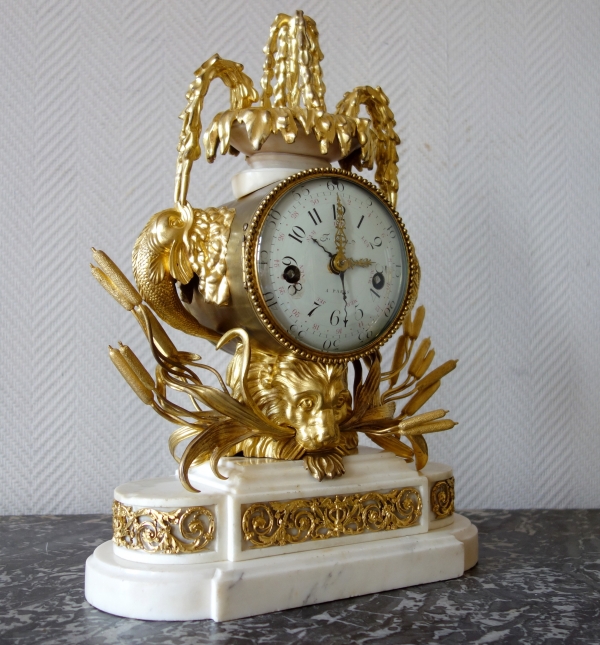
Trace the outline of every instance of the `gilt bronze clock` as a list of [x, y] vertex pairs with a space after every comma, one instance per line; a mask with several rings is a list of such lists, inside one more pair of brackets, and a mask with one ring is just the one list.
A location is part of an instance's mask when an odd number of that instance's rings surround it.
[[302, 357], [314, 360], [344, 362], [369, 354], [385, 343], [398, 328], [417, 290], [418, 270], [414, 251], [402, 222], [380, 191], [360, 176], [335, 169], [314, 169], [292, 176], [273, 189], [254, 214], [246, 236], [244, 263], [248, 293], [258, 316], [265, 326], [282, 344]]
[[[346, 93], [332, 112], [326, 107], [317, 24], [299, 10], [294, 17], [279, 13], [270, 29], [260, 95], [240, 64], [214, 55], [197, 70], [187, 92], [178, 147], [173, 205], [152, 215], [135, 242], [132, 257], [136, 287], [104, 252], [94, 250], [93, 276], [139, 323], [151, 350], [155, 368], [149, 372], [127, 344], [109, 348], [110, 359], [141, 401], [175, 426], [167, 445], [178, 466], [177, 475], [127, 484], [115, 490], [112, 542], [100, 546], [87, 564], [86, 599], [105, 611], [138, 618], [181, 620], [210, 617], [223, 620], [314, 602], [455, 577], [477, 560], [477, 531], [464, 517], [455, 522], [453, 469], [442, 464], [428, 464], [427, 434], [452, 429], [445, 408], [421, 412], [457, 364], [451, 359], [432, 369], [435, 354], [429, 338], [419, 339], [426, 309], [415, 306], [421, 273], [414, 248], [395, 206], [398, 188], [398, 136], [388, 98], [380, 87], [362, 86]], [[249, 166], [231, 179], [234, 199], [222, 198], [220, 206], [196, 207], [187, 199], [193, 168], [203, 148], [210, 163], [220, 153], [242, 154]], [[201, 115], [205, 96], [216, 78], [230, 91], [230, 107], [216, 114], [203, 131]], [[224, 375], [209, 365], [212, 354], [220, 349], [233, 354]], [[189, 334], [189, 352], [176, 347], [162, 323]], [[353, 171], [374, 168], [374, 184]], [[387, 355], [379, 350], [396, 335], [395, 348]], [[378, 449], [359, 447], [359, 437], [367, 437]], [[317, 552], [329, 546], [325, 559]]]
[[235, 218], [231, 227], [226, 261], [229, 280], [229, 305], [225, 307], [209, 302], [200, 292], [184, 288], [187, 309], [207, 328], [223, 333], [241, 325], [251, 333], [258, 348], [277, 353], [292, 351], [299, 357], [324, 362], [346, 362], [369, 354], [384, 344], [399, 328], [418, 291], [419, 269], [414, 250], [402, 221], [382, 192], [359, 175], [334, 168], [316, 168], [294, 174], [276, 185], [226, 206], [235, 208]]

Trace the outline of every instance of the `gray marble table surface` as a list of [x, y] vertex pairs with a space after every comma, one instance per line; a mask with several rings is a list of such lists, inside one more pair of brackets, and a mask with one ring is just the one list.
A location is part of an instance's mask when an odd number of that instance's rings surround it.
[[339, 645], [381, 643], [407, 644], [434, 643], [600, 643], [600, 510], [555, 510], [547, 511], [474, 511], [465, 513], [480, 530], [480, 563], [459, 579], [402, 589], [216, 624], [211, 621], [181, 622], [147, 622], [115, 617], [92, 608], [84, 599], [84, 562], [96, 546], [111, 537], [111, 519], [106, 515], [0, 517], [0, 644], [58, 643], [94, 645], [128, 644], [193, 645], [200, 643], [277, 645], [287, 643]]

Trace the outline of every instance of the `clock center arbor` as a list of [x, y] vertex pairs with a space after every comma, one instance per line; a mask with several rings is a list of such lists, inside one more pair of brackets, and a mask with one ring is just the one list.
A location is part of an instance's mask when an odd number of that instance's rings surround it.
[[[192, 563], [231, 562], [310, 551], [329, 538], [341, 546], [392, 535], [396, 538], [454, 525], [454, 480], [448, 466], [429, 465], [425, 434], [453, 428], [445, 410], [421, 411], [457, 362], [450, 360], [431, 370], [435, 353], [428, 338], [418, 342], [426, 310], [415, 306], [421, 273], [413, 245], [395, 207], [398, 185], [395, 121], [386, 96], [380, 87], [363, 86], [346, 93], [333, 112], [327, 111], [321, 66], [322, 56], [315, 21], [298, 11], [295, 16], [277, 15], [266, 46], [260, 96], [241, 65], [214, 55], [198, 69], [187, 93], [177, 157], [174, 206], [152, 215], [132, 249], [136, 289], [106, 254], [95, 250], [92, 272], [105, 289], [139, 321], [157, 363], [153, 377], [126, 344], [108, 350], [114, 365], [143, 402], [177, 427], [168, 441], [181, 482], [156, 480], [121, 486], [115, 492], [113, 554], [95, 554], [88, 563], [89, 602], [114, 613], [151, 619], [159, 614], [136, 606], [116, 611], [113, 603], [125, 593], [112, 584], [124, 574], [118, 558], [145, 563]], [[192, 168], [201, 155], [201, 139], [209, 163], [220, 153], [245, 154], [249, 167], [231, 180], [235, 199], [218, 207], [197, 208], [187, 200]], [[177, 349], [158, 319], [233, 355], [224, 378], [196, 354]], [[158, 613], [164, 618], [212, 617], [216, 620], [297, 605], [295, 600], [248, 611], [213, 589], [210, 609], [183, 611], [179, 605]], [[476, 560], [476, 530], [468, 523], [445, 534], [454, 569], [435, 579], [459, 575]], [[205, 95], [216, 78], [230, 90], [230, 107], [214, 116], [203, 132], [202, 111]], [[390, 366], [383, 370], [380, 349], [396, 332], [400, 332]], [[382, 449], [369, 454], [358, 450], [360, 432]], [[351, 170], [375, 169], [376, 186]], [[335, 486], [314, 498], [313, 486]], [[404, 577], [384, 588], [415, 583]], [[347, 486], [332, 482], [346, 473]], [[308, 485], [304, 468], [318, 481]], [[421, 573], [416, 583], [434, 579]], [[378, 589], [359, 585], [359, 593]], [[171, 571], [162, 582], [177, 579]], [[240, 500], [242, 487], [250, 497]]]

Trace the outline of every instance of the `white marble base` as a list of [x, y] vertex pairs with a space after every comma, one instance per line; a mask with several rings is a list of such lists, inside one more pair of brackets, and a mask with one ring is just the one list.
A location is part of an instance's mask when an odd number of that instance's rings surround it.
[[228, 561], [187, 565], [149, 564], [125, 560], [115, 555], [110, 541], [102, 544], [86, 562], [86, 600], [96, 607], [111, 614], [140, 619], [181, 621], [211, 618], [215, 621], [222, 621], [376, 592], [458, 577], [477, 562], [477, 529], [463, 516], [455, 515], [453, 524], [427, 533], [324, 548], [314, 550], [234, 562]]
[[[215, 529], [213, 539], [196, 553], [162, 553], [108, 542], [97, 548], [86, 564], [86, 598], [95, 607], [117, 615], [150, 620], [184, 620], [210, 618], [219, 621], [456, 577], [477, 563], [477, 530], [467, 519], [456, 514], [435, 516], [430, 504], [432, 487], [452, 477], [451, 467], [431, 462], [420, 472], [388, 452], [363, 447], [358, 454], [344, 458], [345, 475], [337, 479], [318, 482], [307, 473], [301, 461], [290, 462], [262, 459], [232, 458], [222, 460], [220, 470], [227, 480], [217, 480], [206, 463], [190, 472], [190, 481], [202, 492], [192, 493], [185, 491], [175, 476], [129, 483], [117, 487], [114, 499], [133, 511], [140, 511], [144, 523], [149, 521], [148, 509], [171, 513], [200, 506], [213, 516]], [[384, 531], [373, 524], [360, 527], [351, 520], [350, 529], [318, 536], [289, 539], [261, 547], [249, 540], [242, 527], [242, 516], [253, 505], [302, 501], [303, 509], [310, 499], [322, 510], [323, 498], [340, 500], [362, 498], [366, 493], [388, 494], [406, 488], [421, 500], [422, 508], [409, 522]]]
[[[244, 540], [242, 529], [242, 512], [248, 505], [268, 501], [281, 501], [350, 495], [355, 493], [382, 492], [409, 487], [418, 489], [423, 503], [423, 511], [418, 521], [413, 525], [393, 531], [397, 535], [408, 535], [428, 532], [430, 519], [428, 478], [391, 453], [361, 446], [360, 454], [344, 457], [345, 474], [341, 477], [331, 480], [318, 481], [308, 474], [302, 461], [283, 461], [260, 459], [236, 458], [222, 460], [220, 470], [227, 480], [215, 479], [208, 462], [190, 471], [190, 482], [202, 492], [197, 495], [200, 504], [206, 506], [204, 499], [212, 501], [220, 496], [228, 503], [217, 504], [217, 525], [226, 526], [226, 544], [219, 542], [217, 547], [223, 559], [234, 561], [270, 557], [281, 554], [312, 550], [350, 543], [368, 542], [389, 538], [389, 531], [369, 532], [356, 535], [345, 535], [317, 541], [293, 543], [265, 548], [254, 548]], [[131, 504], [131, 497], [122, 494], [124, 487], [118, 487], [114, 496], [124, 503]]]

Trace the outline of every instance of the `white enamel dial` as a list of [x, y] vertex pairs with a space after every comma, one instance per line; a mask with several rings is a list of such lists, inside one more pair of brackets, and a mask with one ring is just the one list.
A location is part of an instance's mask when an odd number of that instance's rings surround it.
[[291, 187], [273, 204], [263, 221], [256, 249], [258, 287], [270, 316], [283, 333], [310, 350], [330, 355], [354, 352], [374, 343], [395, 321], [406, 296], [408, 280], [408, 255], [405, 241], [396, 218], [389, 206], [367, 187], [349, 178], [326, 175], [310, 177]]

